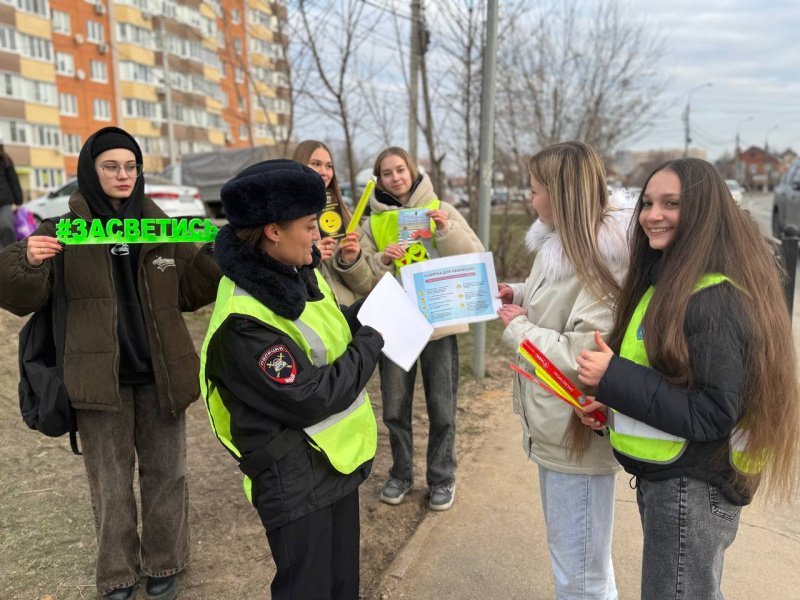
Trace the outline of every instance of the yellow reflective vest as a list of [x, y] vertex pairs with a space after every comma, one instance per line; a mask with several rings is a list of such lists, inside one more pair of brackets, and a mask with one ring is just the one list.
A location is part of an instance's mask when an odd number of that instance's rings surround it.
[[[615, 451], [639, 461], [661, 464], [669, 464], [679, 459], [689, 442], [684, 438], [670, 434], [616, 411], [612, 411], [609, 430], [611, 444]], [[642, 325], [644, 317], [655, 290], [652, 285], [642, 297], [633, 314], [622, 341], [619, 356], [641, 365], [650, 367], [644, 340]], [[752, 461], [745, 450], [746, 444], [746, 429], [737, 426], [731, 434], [730, 443], [730, 461], [733, 467], [743, 473], [750, 474], [759, 472], [763, 466], [763, 460]], [[693, 289], [693, 293], [730, 280], [727, 276], [716, 273], [703, 275]]]
[[[386, 210], [379, 213], [372, 214], [369, 219], [369, 223], [375, 243], [379, 252], [383, 252], [388, 245], [399, 243], [399, 210]], [[433, 258], [438, 258], [438, 252], [433, 237], [429, 243], [425, 242], [412, 243], [407, 247], [405, 255], [402, 259], [395, 260], [396, 272], [403, 266], [416, 262], [420, 262]], [[412, 208], [426, 210], [439, 210], [440, 202], [437, 198], [421, 205]], [[435, 234], [436, 228], [434, 220], [430, 220], [431, 232]]]
[[[201, 352], [200, 385], [213, 431], [222, 444], [237, 458], [243, 458], [231, 432], [231, 416], [224, 404], [218, 390], [206, 377], [206, 363], [209, 344], [215, 333], [230, 314], [244, 315], [282, 332], [292, 339], [306, 354], [311, 363], [317, 366], [330, 364], [343, 354], [352, 338], [349, 327], [322, 275], [315, 269], [318, 286], [325, 297], [322, 301], [308, 302], [299, 318], [293, 321], [279, 316], [225, 276], [220, 281], [215, 307]], [[344, 474], [349, 474], [374, 457], [377, 446], [377, 425], [367, 393], [364, 389], [347, 409], [304, 429], [309, 444], [325, 456], [334, 469]], [[252, 502], [252, 482], [245, 475], [244, 486], [246, 495]]]

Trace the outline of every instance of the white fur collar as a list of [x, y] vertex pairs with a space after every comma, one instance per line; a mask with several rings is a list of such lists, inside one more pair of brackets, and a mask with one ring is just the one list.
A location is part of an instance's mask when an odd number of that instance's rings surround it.
[[[632, 214], [632, 209], [636, 199], [631, 204], [631, 197], [626, 190], [618, 189], [611, 195], [610, 204], [615, 210], [609, 211], [598, 233], [598, 241], [600, 253], [610, 266], [624, 265], [628, 258], [627, 230]], [[525, 237], [526, 246], [530, 251], [536, 253], [538, 263], [547, 280], [558, 280], [573, 276], [574, 271], [552, 226], [546, 225], [537, 220], [530, 227]]]

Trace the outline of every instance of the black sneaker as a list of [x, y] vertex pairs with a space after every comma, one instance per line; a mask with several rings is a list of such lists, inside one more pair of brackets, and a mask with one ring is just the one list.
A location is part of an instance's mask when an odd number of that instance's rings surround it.
[[429, 501], [429, 509], [437, 511], [444, 511], [450, 509], [454, 503], [455, 491], [455, 483], [439, 485], [431, 487]]
[[114, 590], [103, 595], [103, 600], [133, 600], [135, 591], [133, 587], [125, 588]]
[[406, 494], [411, 489], [411, 482], [407, 483], [390, 476], [383, 487], [380, 496], [380, 500], [391, 505], [399, 505], [403, 501]]
[[178, 578], [177, 574], [164, 577], [148, 577], [145, 590], [147, 600], [173, 600], [177, 596], [179, 589]]

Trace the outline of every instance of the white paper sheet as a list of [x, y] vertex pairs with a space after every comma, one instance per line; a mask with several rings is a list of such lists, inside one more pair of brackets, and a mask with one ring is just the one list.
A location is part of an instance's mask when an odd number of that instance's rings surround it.
[[387, 272], [367, 297], [357, 315], [359, 322], [372, 327], [382, 334], [384, 341], [383, 353], [398, 366], [408, 372], [429, 340], [434, 329], [417, 308], [394, 277]]

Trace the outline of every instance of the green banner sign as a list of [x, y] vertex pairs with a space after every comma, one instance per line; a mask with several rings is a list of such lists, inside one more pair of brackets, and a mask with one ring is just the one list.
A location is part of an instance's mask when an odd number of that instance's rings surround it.
[[153, 218], [131, 219], [119, 219], [113, 218], [104, 223], [97, 218], [88, 223], [83, 219], [61, 219], [56, 224], [56, 238], [61, 242], [68, 245], [91, 244], [101, 244], [183, 242], [213, 242], [218, 232], [218, 227], [212, 224], [210, 220], [197, 218], [187, 219]]

